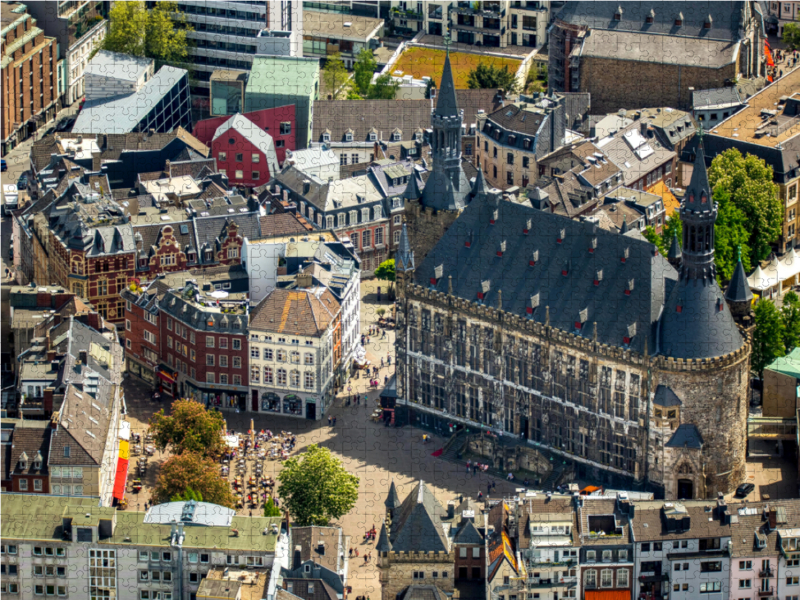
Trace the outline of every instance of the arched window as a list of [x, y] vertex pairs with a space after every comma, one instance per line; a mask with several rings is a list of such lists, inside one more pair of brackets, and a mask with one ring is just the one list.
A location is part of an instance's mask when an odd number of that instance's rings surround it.
[[678, 472], [679, 474], [684, 475], [690, 475], [694, 472], [689, 464], [684, 464], [679, 467]]

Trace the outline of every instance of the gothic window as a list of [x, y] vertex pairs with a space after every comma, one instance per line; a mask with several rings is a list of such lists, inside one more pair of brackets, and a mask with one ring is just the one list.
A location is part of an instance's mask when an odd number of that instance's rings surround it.
[[629, 421], [638, 422], [639, 412], [640, 376], [636, 374], [631, 374], [628, 389], [629, 413]]
[[484, 328], [484, 347], [487, 349], [493, 349], [494, 341], [494, 330], [490, 327]]
[[581, 381], [588, 381], [589, 377], [589, 362], [582, 359], [579, 366], [579, 377]]
[[678, 470], [678, 474], [685, 475], [691, 475], [693, 472], [691, 466], [685, 463], [680, 466]]

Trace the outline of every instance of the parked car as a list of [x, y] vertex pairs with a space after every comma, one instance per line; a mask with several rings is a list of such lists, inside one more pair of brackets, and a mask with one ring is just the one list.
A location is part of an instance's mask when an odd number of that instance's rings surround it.
[[0, 171], [3, 172], [7, 171], [8, 167], [5, 159], [0, 159]]
[[27, 171], [20, 176], [18, 180], [17, 185], [18, 190], [26, 190], [28, 186], [28, 176]]
[[736, 490], [735, 496], [740, 498], [744, 498], [750, 494], [755, 488], [754, 484], [750, 483], [744, 483], [739, 486]]
[[56, 131], [61, 132], [69, 131], [69, 130], [73, 125], [75, 121], [75, 118], [68, 118], [59, 122], [56, 127]]

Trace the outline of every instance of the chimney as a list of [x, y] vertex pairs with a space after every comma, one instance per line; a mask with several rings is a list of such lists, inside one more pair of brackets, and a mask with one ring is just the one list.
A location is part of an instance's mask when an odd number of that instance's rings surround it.
[[53, 410], [53, 400], [54, 390], [51, 386], [43, 390], [43, 405], [44, 411], [46, 415], [50, 415]]
[[86, 350], [79, 350], [79, 363], [85, 365], [89, 364], [88, 363], [88, 354]]
[[773, 530], [777, 528], [777, 510], [774, 506], [769, 508], [768, 518], [770, 530]]
[[56, 360], [56, 354], [55, 350], [48, 350], [46, 354], [46, 360], [51, 363]]
[[447, 508], [447, 517], [450, 519], [454, 518], [455, 502], [453, 501], [448, 501]]
[[300, 545], [296, 545], [294, 549], [293, 557], [292, 570], [299, 569], [302, 563], [301, 554], [302, 556], [302, 548]]
[[52, 298], [50, 293], [46, 291], [47, 292], [41, 292], [37, 293], [37, 307], [42, 308], [59, 308], [56, 306], [51, 306], [51, 302]]

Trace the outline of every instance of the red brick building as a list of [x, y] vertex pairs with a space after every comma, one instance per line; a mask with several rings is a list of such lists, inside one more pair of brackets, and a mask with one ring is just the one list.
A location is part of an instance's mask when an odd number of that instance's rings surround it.
[[53, 283], [64, 286], [78, 296], [87, 299], [104, 319], [118, 325], [124, 320], [124, 306], [120, 294], [129, 283], [135, 272], [135, 251], [132, 225], [123, 215], [122, 207], [109, 200], [86, 197], [84, 201], [76, 200], [51, 211], [49, 232], [50, 260], [49, 266]]
[[0, 122], [0, 136], [2, 140], [2, 153], [6, 153], [31, 135], [42, 125], [55, 117], [58, 92], [57, 39], [45, 36], [35, 20], [27, 12], [24, 4], [4, 2], [0, 6], [3, 33], [2, 40], [2, 118]]
[[145, 287], [122, 292], [126, 303], [126, 359], [129, 372], [158, 387], [168, 397], [191, 397], [213, 406], [244, 409], [249, 391], [247, 377], [247, 332], [248, 316], [245, 309], [245, 300], [248, 281], [247, 274], [241, 266], [235, 265], [170, 274], [158, 278]]
[[1, 448], [2, 456], [2, 491], [43, 494], [50, 494], [48, 463], [48, 457], [51, 433], [50, 423], [46, 421], [27, 423], [25, 427], [14, 427], [7, 433], [4, 423], [4, 435], [8, 435], [10, 441], [7, 445], [5, 437]]
[[[282, 165], [286, 157], [286, 150], [294, 151], [296, 147], [295, 105], [285, 106], [249, 112], [241, 115], [269, 134], [274, 139], [276, 155], [279, 165]], [[207, 146], [212, 146], [212, 142], [219, 127], [225, 124], [232, 117], [223, 116], [202, 120], [195, 124], [193, 133], [195, 137]]]

